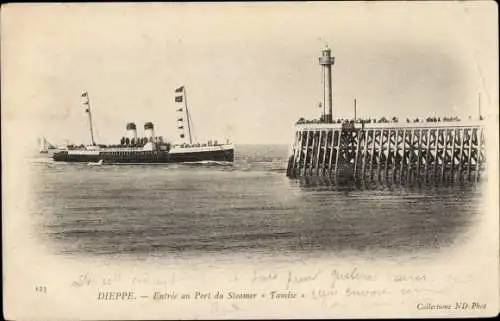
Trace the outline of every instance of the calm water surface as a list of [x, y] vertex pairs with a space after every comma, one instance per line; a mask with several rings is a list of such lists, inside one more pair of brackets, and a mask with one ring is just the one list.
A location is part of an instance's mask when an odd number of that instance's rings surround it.
[[34, 187], [35, 200], [32, 213], [41, 241], [47, 243], [54, 252], [61, 255], [104, 256], [113, 259], [125, 258], [136, 259], [156, 257], [169, 258], [193, 256], [200, 257], [229, 257], [242, 254], [252, 258], [304, 255], [319, 256], [327, 254], [341, 256], [347, 253], [359, 255], [393, 255], [445, 250], [463, 241], [462, 237], [475, 222], [481, 209], [479, 202], [481, 195], [479, 187], [464, 186], [418, 187], [392, 186], [362, 187], [309, 186], [285, 177], [288, 146], [236, 146], [235, 164], [108, 165], [98, 166], [56, 163], [42, 155], [32, 160], [32, 167], [37, 178]]

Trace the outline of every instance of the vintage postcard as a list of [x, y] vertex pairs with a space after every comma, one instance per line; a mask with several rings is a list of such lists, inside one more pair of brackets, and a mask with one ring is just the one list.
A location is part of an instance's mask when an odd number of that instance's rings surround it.
[[2, 211], [4, 317], [9, 320], [51, 320], [361, 318], [401, 317], [405, 318], [495, 316], [499, 311], [498, 111], [499, 105], [497, 3], [490, 1], [376, 2], [82, 3], [7, 4], [1, 7]]

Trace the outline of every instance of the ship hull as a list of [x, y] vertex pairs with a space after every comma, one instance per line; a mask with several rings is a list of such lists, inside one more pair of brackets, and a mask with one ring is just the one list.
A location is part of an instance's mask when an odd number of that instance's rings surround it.
[[125, 152], [114, 152], [100, 151], [85, 153], [62, 151], [54, 153], [53, 159], [56, 161], [67, 162], [81, 162], [88, 163], [101, 161], [108, 164], [135, 164], [168, 163], [198, 162], [205, 161], [234, 162], [234, 149], [221, 149], [221, 150], [201, 151], [178, 152], [172, 153], [164, 151], [147, 151]]

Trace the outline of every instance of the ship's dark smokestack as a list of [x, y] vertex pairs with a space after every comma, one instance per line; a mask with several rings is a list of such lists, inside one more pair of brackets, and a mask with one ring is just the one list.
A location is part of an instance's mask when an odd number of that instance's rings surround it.
[[132, 122], [128, 123], [127, 122], [126, 128], [127, 132], [127, 136], [129, 139], [136, 138], [137, 138], [136, 124]]
[[148, 139], [153, 138], [153, 140], [155, 136], [154, 133], [154, 126], [152, 122], [146, 122], [144, 125], [145, 133], [145, 135]]

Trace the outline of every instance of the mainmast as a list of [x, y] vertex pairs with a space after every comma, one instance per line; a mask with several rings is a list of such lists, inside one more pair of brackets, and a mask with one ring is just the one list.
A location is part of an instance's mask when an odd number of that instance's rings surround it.
[[[183, 106], [186, 111], [186, 115], [188, 130], [189, 139], [189, 143], [192, 144], [191, 123], [190, 116], [187, 103], [187, 98], [186, 91], [184, 86], [181, 86], [175, 90], [176, 95], [175, 98], [175, 102], [182, 103], [183, 103]], [[184, 127], [180, 125], [179, 129], [184, 129]], [[183, 122], [183, 118], [180, 118], [179, 121]], [[181, 138], [184, 138], [184, 134], [181, 134]], [[182, 111], [181, 107], [178, 111]]]
[[90, 130], [92, 146], [96, 146], [93, 133], [92, 114], [91, 113], [90, 102], [88, 92], [86, 92], [82, 94], [82, 99], [84, 99], [83, 104], [84, 105], [86, 105], [86, 113], [88, 113]]
[[191, 126], [190, 125], [190, 116], [187, 103], [187, 96], [185, 88], [184, 89], [184, 105], [186, 109], [186, 116], [187, 120], [188, 130], [190, 145], [192, 144]]

